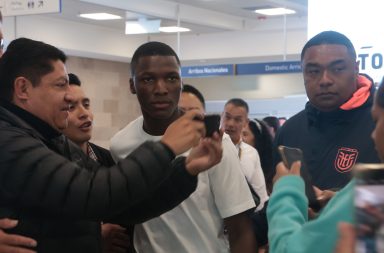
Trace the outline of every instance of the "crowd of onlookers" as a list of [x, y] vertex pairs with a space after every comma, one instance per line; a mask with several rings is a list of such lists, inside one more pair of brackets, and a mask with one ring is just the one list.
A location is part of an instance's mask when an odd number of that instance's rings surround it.
[[[384, 84], [377, 88], [369, 76], [360, 73], [355, 50], [350, 40], [342, 34], [334, 31], [325, 31], [311, 38], [303, 47], [301, 58], [305, 89], [309, 100], [304, 109], [288, 119], [269, 116], [262, 119], [249, 119], [249, 106], [242, 98], [229, 98], [220, 114], [220, 128], [211, 136], [206, 136], [204, 96], [195, 86], [182, 83], [180, 58], [168, 44], [152, 41], [139, 46], [132, 56], [129, 83], [131, 93], [137, 96], [142, 115], [127, 125], [112, 137], [109, 151], [89, 141], [92, 137], [93, 116], [90, 98], [82, 90], [80, 78], [72, 73], [68, 74], [65, 67], [66, 55], [53, 45], [25, 38], [14, 39], [3, 53], [2, 42], [0, 67], [0, 213], [0, 252], [30, 253], [35, 252], [191, 252], [215, 253], [220, 252], [244, 253], [251, 252], [355, 252], [356, 233], [354, 226], [354, 189], [353, 168], [356, 163], [378, 163], [384, 159]], [[303, 152], [303, 160], [294, 162], [289, 169], [277, 151], [280, 145], [298, 148]], [[309, 207], [305, 182], [300, 175], [304, 172], [310, 175], [311, 185], [321, 206], [320, 212]], [[358, 246], [366, 252], [380, 252], [375, 242], [376, 234], [372, 233], [373, 242]]]

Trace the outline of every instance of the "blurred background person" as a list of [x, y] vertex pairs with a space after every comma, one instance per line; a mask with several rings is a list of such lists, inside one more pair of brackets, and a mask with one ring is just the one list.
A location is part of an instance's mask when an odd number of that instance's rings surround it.
[[267, 125], [269, 130], [272, 137], [273, 140], [277, 132], [281, 126], [279, 118], [278, 118], [274, 116], [267, 116], [262, 119], [266, 124]]
[[256, 149], [260, 157], [261, 167], [263, 171], [266, 182], [267, 190], [269, 194], [272, 189], [272, 179], [274, 172], [272, 168], [273, 164], [273, 150], [272, 137], [270, 132], [268, 128], [264, 122], [257, 119], [252, 119], [254, 120], [249, 120], [248, 124], [243, 128], [242, 133], [242, 140]]

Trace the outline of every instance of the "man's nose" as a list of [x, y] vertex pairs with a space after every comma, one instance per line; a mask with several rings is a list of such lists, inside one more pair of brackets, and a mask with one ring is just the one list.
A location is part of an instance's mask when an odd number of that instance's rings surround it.
[[320, 78], [320, 83], [319, 81], [320, 85], [321, 85], [325, 86], [333, 83], [332, 75], [331, 75], [330, 71], [326, 70], [324, 70], [321, 75]]
[[161, 79], [160, 79], [156, 81], [155, 86], [155, 92], [159, 94], [167, 94], [168, 92], [168, 90], [167, 85], [165, 80]]

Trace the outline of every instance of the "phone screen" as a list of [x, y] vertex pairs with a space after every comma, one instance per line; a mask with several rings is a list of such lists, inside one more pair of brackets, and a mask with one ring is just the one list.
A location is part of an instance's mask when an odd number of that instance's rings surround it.
[[356, 249], [355, 253], [364, 252], [371, 253], [384, 252], [384, 164], [356, 164], [354, 170], [356, 180], [355, 195], [355, 215], [357, 232]]
[[317, 199], [317, 197], [315, 193], [310, 175], [307, 169], [304, 161], [303, 154], [302, 150], [298, 148], [294, 148], [285, 146], [279, 146], [278, 149], [279, 152], [283, 162], [288, 169], [290, 169], [293, 162], [298, 161], [302, 162], [301, 163], [301, 167], [300, 172], [303, 179], [305, 183], [305, 192], [308, 199], [309, 205], [314, 211], [318, 211], [321, 209], [321, 205]]

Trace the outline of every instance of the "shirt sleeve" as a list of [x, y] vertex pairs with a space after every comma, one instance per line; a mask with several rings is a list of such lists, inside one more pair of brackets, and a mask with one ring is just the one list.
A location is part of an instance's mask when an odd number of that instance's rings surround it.
[[222, 218], [226, 218], [246, 211], [255, 207], [255, 204], [241, 169], [240, 162], [237, 155], [236, 149], [229, 138], [223, 137], [223, 157], [220, 163], [214, 168], [210, 169], [209, 176], [211, 183], [212, 191], [214, 195], [216, 204]]
[[353, 214], [353, 184], [350, 184], [332, 198], [324, 208], [315, 220], [308, 221], [308, 201], [305, 195], [305, 187], [304, 182], [299, 176], [285, 176], [276, 183], [268, 205], [267, 214], [269, 229], [268, 235], [270, 248], [271, 252], [288, 253], [294, 252], [295, 253], [316, 252], [320, 253], [327, 252], [333, 252], [339, 235], [337, 228], [337, 224], [342, 221], [353, 223], [352, 212]]

